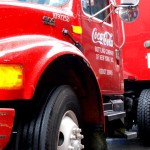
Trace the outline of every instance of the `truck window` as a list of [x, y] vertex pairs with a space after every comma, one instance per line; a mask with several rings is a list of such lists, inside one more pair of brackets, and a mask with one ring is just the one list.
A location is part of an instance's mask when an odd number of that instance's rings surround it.
[[17, 1], [28, 2], [40, 4], [43, 4], [51, 6], [60, 6], [65, 4], [70, 0], [19, 0]]
[[[109, 4], [108, 0], [82, 0], [82, 6], [84, 11], [88, 14], [92, 15], [96, 13], [105, 7]], [[107, 15], [108, 15], [110, 11], [108, 10], [105, 11], [101, 13], [96, 16], [95, 17], [101, 20], [104, 20]], [[110, 23], [110, 18], [109, 19], [108, 17], [107, 22]]]

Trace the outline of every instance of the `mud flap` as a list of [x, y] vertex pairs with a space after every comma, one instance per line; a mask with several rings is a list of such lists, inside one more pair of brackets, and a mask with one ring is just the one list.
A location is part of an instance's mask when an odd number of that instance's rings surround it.
[[85, 136], [85, 150], [107, 150], [106, 138], [102, 129], [102, 127], [93, 125], [88, 125], [87, 127], [86, 125]]

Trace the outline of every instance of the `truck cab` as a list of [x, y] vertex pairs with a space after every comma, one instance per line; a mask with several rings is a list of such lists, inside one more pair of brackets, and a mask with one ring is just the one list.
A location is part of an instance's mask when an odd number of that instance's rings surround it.
[[[95, 149], [92, 138], [95, 134], [104, 135], [110, 128], [110, 121], [116, 125], [116, 121], [121, 120], [125, 117], [124, 104], [122, 97], [124, 90], [124, 86], [121, 49], [124, 42], [124, 33], [122, 21], [130, 22], [137, 18], [138, 9], [137, 9], [139, 1], [137, 0], [130, 2], [130, 0], [117, 1], [113, 0], [14, 0], [4, 0], [0, 2], [1, 15], [0, 18], [0, 77], [0, 119], [0, 149], [31, 150], [63, 150], [88, 149]], [[101, 143], [97, 143], [101, 147]]]

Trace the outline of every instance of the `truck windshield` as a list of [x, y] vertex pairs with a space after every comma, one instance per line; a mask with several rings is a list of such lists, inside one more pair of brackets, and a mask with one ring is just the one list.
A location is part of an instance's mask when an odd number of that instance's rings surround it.
[[29, 2], [34, 3], [47, 5], [52, 6], [61, 6], [67, 3], [69, 0], [19, 0], [17, 1], [25, 2]]

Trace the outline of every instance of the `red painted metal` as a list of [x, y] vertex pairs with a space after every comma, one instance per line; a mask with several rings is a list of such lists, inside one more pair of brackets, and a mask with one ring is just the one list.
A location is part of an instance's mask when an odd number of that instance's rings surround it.
[[[9, 90], [0, 89], [0, 101], [5, 100], [21, 100], [19, 99], [29, 100], [32, 98], [39, 80], [46, 67], [57, 58], [64, 55], [69, 54], [83, 58], [88, 64], [90, 68], [93, 72], [103, 95], [123, 94], [124, 86], [122, 70], [122, 58], [120, 50], [117, 45], [119, 45], [122, 38], [121, 34], [119, 35], [121, 29], [120, 19], [118, 19], [116, 14], [112, 14], [108, 22], [107, 23], [95, 18], [90, 18], [83, 10], [81, 4], [81, 0], [70, 0], [65, 6], [56, 8], [34, 3], [25, 3], [17, 1], [12, 1], [0, 0], [0, 7], [1, 12], [0, 17], [0, 63], [5, 64], [21, 64], [23, 67], [24, 75], [23, 88], [14, 90], [9, 89]], [[2, 139], [0, 137], [0, 149], [4, 148], [9, 139], [13, 124], [14, 110], [8, 109], [0, 110], [0, 114], [4, 111], [8, 112], [9, 116], [0, 116], [0, 123], [5, 120], [8, 126], [3, 126], [4, 122], [0, 128], [0, 136], [6, 130], [6, 138]], [[73, 41], [62, 33], [63, 29], [68, 30], [72, 37], [82, 45], [83, 52], [76, 47], [74, 45]], [[84, 30], [82, 34], [73, 33], [72, 26], [80, 26]], [[42, 19], [45, 17], [52, 23], [50, 25]]]
[[124, 78], [126, 79], [131, 78], [138, 81], [146, 80], [150, 80], [150, 65], [149, 67], [150, 60], [149, 56], [150, 52], [150, 49], [145, 48], [144, 46], [144, 42], [148, 40], [150, 40], [150, 32], [149, 9], [150, 5], [149, 0], [141, 0], [139, 6], [139, 16], [136, 21], [131, 24], [125, 24], [126, 38], [126, 42], [123, 48], [123, 52], [124, 68]]
[[0, 108], [0, 150], [2, 150], [4, 147], [5, 149], [5, 147], [10, 139], [10, 137], [12, 130], [14, 121], [15, 111], [14, 109]]
[[[71, 1], [63, 7], [57, 8], [52, 8], [47, 6], [36, 4], [17, 2], [12, 2], [0, 1], [1, 16], [0, 23], [1, 27], [0, 32], [0, 48], [1, 46], [0, 55], [0, 63], [18, 63], [24, 65], [24, 88], [19, 90], [0, 90], [0, 100], [7, 99], [7, 100], [20, 99], [29, 99], [33, 96], [36, 85], [39, 78], [42, 73], [48, 64], [49, 64], [57, 57], [67, 54], [73, 54], [78, 55], [83, 58], [89, 60], [89, 63], [94, 72], [99, 84], [101, 88], [102, 93], [107, 94], [115, 94], [123, 92], [122, 63], [116, 60], [116, 54], [115, 50], [117, 49], [114, 44], [115, 34], [117, 30], [114, 26], [113, 19], [117, 19], [115, 15], [110, 19], [112, 19], [110, 23], [103, 23], [97, 19], [93, 18], [88, 22], [89, 16], [82, 11], [82, 7], [80, 1]], [[71, 40], [62, 34], [63, 28], [67, 29], [72, 35], [82, 46], [84, 50], [83, 54], [72, 45], [69, 44], [73, 42]], [[43, 24], [43, 17], [45, 16], [55, 19], [55, 26]], [[72, 25], [81, 26], [83, 29], [83, 33], [79, 35], [72, 33]], [[104, 42], [112, 43], [108, 45]], [[101, 35], [102, 39], [99, 39]]]
[[[44, 70], [47, 66], [49, 64], [56, 58], [62, 55], [67, 54], [73, 54], [78, 55], [82, 57], [86, 60], [85, 56], [75, 47], [73, 45], [69, 45], [64, 42], [57, 39], [55, 39], [51, 37], [40, 35], [24, 35], [20, 36], [16, 36], [11, 38], [5, 38], [1, 44], [1, 50], [0, 55], [2, 55], [0, 58], [0, 62], [6, 63], [11, 64], [9, 63], [16, 64], [22, 64], [24, 68], [24, 86], [22, 89], [16, 90], [0, 90], [0, 99], [3, 100], [26, 99], [28, 99], [32, 97], [37, 83], [40, 76]], [[7, 48], [8, 42], [10, 47]]]

